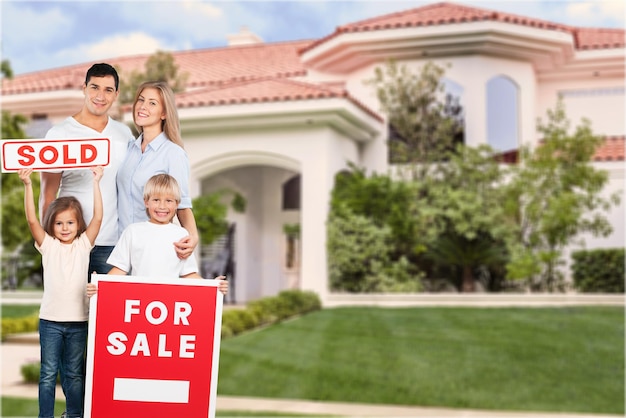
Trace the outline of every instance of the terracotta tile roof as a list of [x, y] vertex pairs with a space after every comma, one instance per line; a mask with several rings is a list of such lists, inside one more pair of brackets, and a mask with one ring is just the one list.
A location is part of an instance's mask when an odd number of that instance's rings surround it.
[[572, 31], [575, 37], [577, 48], [585, 50], [590, 49], [600, 49], [619, 48], [625, 46], [625, 31], [622, 29], [615, 29], [581, 28], [576, 28]]
[[306, 52], [327, 41], [344, 33], [357, 32], [363, 32], [411, 27], [430, 26], [482, 21], [495, 21], [571, 33], [574, 37], [575, 48], [580, 49], [616, 48], [625, 46], [624, 29], [595, 29], [579, 28], [524, 16], [457, 4], [442, 2], [399, 12], [389, 14], [337, 27], [336, 31], [304, 48], [300, 52]]
[[[191, 88], [227, 83], [232, 81], [253, 79], [267, 76], [286, 77], [305, 75], [306, 71], [300, 60], [297, 51], [312, 41], [298, 41], [196, 50], [171, 52], [181, 71], [188, 73], [187, 86]], [[2, 94], [16, 94], [59, 90], [75, 88], [79, 89], [84, 81], [85, 72], [92, 63], [88, 63], [14, 76], [13, 80], [2, 80]], [[104, 61], [113, 65], [123, 74], [136, 70], [143, 71], [145, 62], [151, 54], [138, 56], [114, 58]]]
[[243, 104], [313, 100], [339, 98], [345, 98], [378, 120], [383, 121], [382, 117], [353, 97], [343, 88], [335, 85], [327, 86], [308, 83], [285, 78], [273, 78], [249, 80], [235, 82], [219, 87], [211, 87], [189, 92], [176, 94], [176, 103], [178, 108]]
[[[625, 148], [626, 136], [608, 136], [604, 138], [604, 144], [597, 148], [593, 157], [592, 156], [592, 161], [598, 162], [619, 161], [625, 161]], [[515, 149], [516, 150], [507, 151], [494, 156], [497, 160], [503, 163], [516, 164], [519, 159], [519, 150]]]
[[597, 149], [593, 159], [595, 161], [625, 161], [625, 148], [626, 136], [611, 136], [605, 138], [605, 143]]

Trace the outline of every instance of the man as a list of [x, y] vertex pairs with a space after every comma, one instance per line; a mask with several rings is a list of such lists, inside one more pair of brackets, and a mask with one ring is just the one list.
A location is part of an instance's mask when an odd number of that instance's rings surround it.
[[[90, 254], [87, 282], [90, 282], [91, 273], [107, 274], [111, 267], [106, 262], [118, 239], [118, 230], [116, 178], [117, 171], [125, 157], [128, 143], [135, 139], [128, 126], [109, 117], [107, 113], [119, 95], [119, 77], [117, 72], [111, 65], [104, 63], [93, 64], [87, 72], [83, 86], [84, 102], [80, 111], [54, 126], [47, 132], [46, 139], [65, 139], [108, 138], [110, 142], [110, 163], [105, 169], [100, 183], [103, 205], [103, 221], [93, 249]], [[39, 200], [40, 220], [51, 202], [58, 197], [73, 196], [81, 203], [86, 223], [90, 223], [93, 212], [93, 201], [92, 172], [87, 169], [40, 173], [41, 185]], [[62, 361], [60, 367], [60, 374], [63, 391], [65, 394], [65, 368]], [[61, 417], [67, 416], [65, 411]]]
[[[93, 272], [105, 275], [112, 268], [106, 262], [118, 239], [118, 231], [116, 179], [117, 170], [124, 160], [128, 144], [134, 137], [128, 126], [109, 117], [107, 113], [119, 95], [119, 77], [117, 72], [111, 65], [104, 63], [93, 64], [87, 72], [83, 87], [84, 103], [80, 111], [51, 128], [46, 135], [46, 139], [91, 138], [108, 138], [110, 142], [110, 164], [106, 167], [100, 183], [103, 201], [103, 221], [90, 257], [89, 275]], [[92, 173], [89, 169], [54, 172], [41, 172], [41, 190], [39, 200], [41, 218], [51, 202], [58, 196], [74, 196], [80, 201], [87, 225], [91, 219], [93, 200]]]

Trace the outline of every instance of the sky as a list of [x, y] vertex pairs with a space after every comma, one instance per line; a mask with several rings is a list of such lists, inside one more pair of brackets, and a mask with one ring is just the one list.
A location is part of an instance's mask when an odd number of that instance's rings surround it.
[[[227, 35], [237, 33], [244, 26], [267, 42], [315, 39], [331, 34], [338, 26], [439, 1], [393, 0], [317, 0], [247, 1], [155, 0], [99, 1], [93, 0], [71, 1], [40, 0], [36, 1], [0, 0], [1, 57], [9, 61], [15, 75], [126, 55], [151, 54], [158, 50], [175, 51], [227, 46]], [[491, 0], [471, 1], [453, 1], [465, 5], [497, 10], [574, 26], [624, 28], [625, 9], [623, 0], [600, 0], [584, 1], [562, 0], [543, 1], [535, 0]]]

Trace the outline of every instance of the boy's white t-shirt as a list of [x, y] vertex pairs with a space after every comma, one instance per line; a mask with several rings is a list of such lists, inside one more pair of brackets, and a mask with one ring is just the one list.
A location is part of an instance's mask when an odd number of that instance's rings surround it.
[[194, 254], [183, 260], [179, 259], [175, 250], [174, 243], [189, 235], [188, 231], [180, 226], [172, 223], [166, 224], [157, 224], [147, 221], [131, 224], [125, 229], [109, 258], [107, 263], [129, 273], [134, 276], [145, 276], [159, 278], [177, 278], [192, 273], [198, 273], [198, 266]]
[[[127, 151], [128, 143], [134, 140], [131, 130], [128, 126], [109, 117], [108, 123], [102, 133], [81, 124], [72, 117], [69, 117], [50, 129], [46, 135], [46, 139], [69, 139], [106, 138], [110, 139], [110, 164], [104, 168], [104, 173], [100, 182], [103, 204], [103, 221], [98, 235], [95, 241], [95, 245], [102, 246], [112, 246], [116, 244], [118, 236], [117, 196], [116, 177], [118, 169], [124, 160]], [[68, 196], [75, 196], [81, 204], [85, 221], [88, 226], [93, 216], [93, 174], [90, 169], [63, 170], [59, 192], [59, 197]]]

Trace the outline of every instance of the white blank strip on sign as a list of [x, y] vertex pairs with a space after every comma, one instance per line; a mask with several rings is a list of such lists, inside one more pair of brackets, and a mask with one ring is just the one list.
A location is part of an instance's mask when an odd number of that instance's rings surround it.
[[130, 378], [115, 378], [114, 382], [113, 399], [121, 401], [155, 402], [164, 403], [189, 403], [189, 389], [190, 381], [174, 380], [136, 379]]

